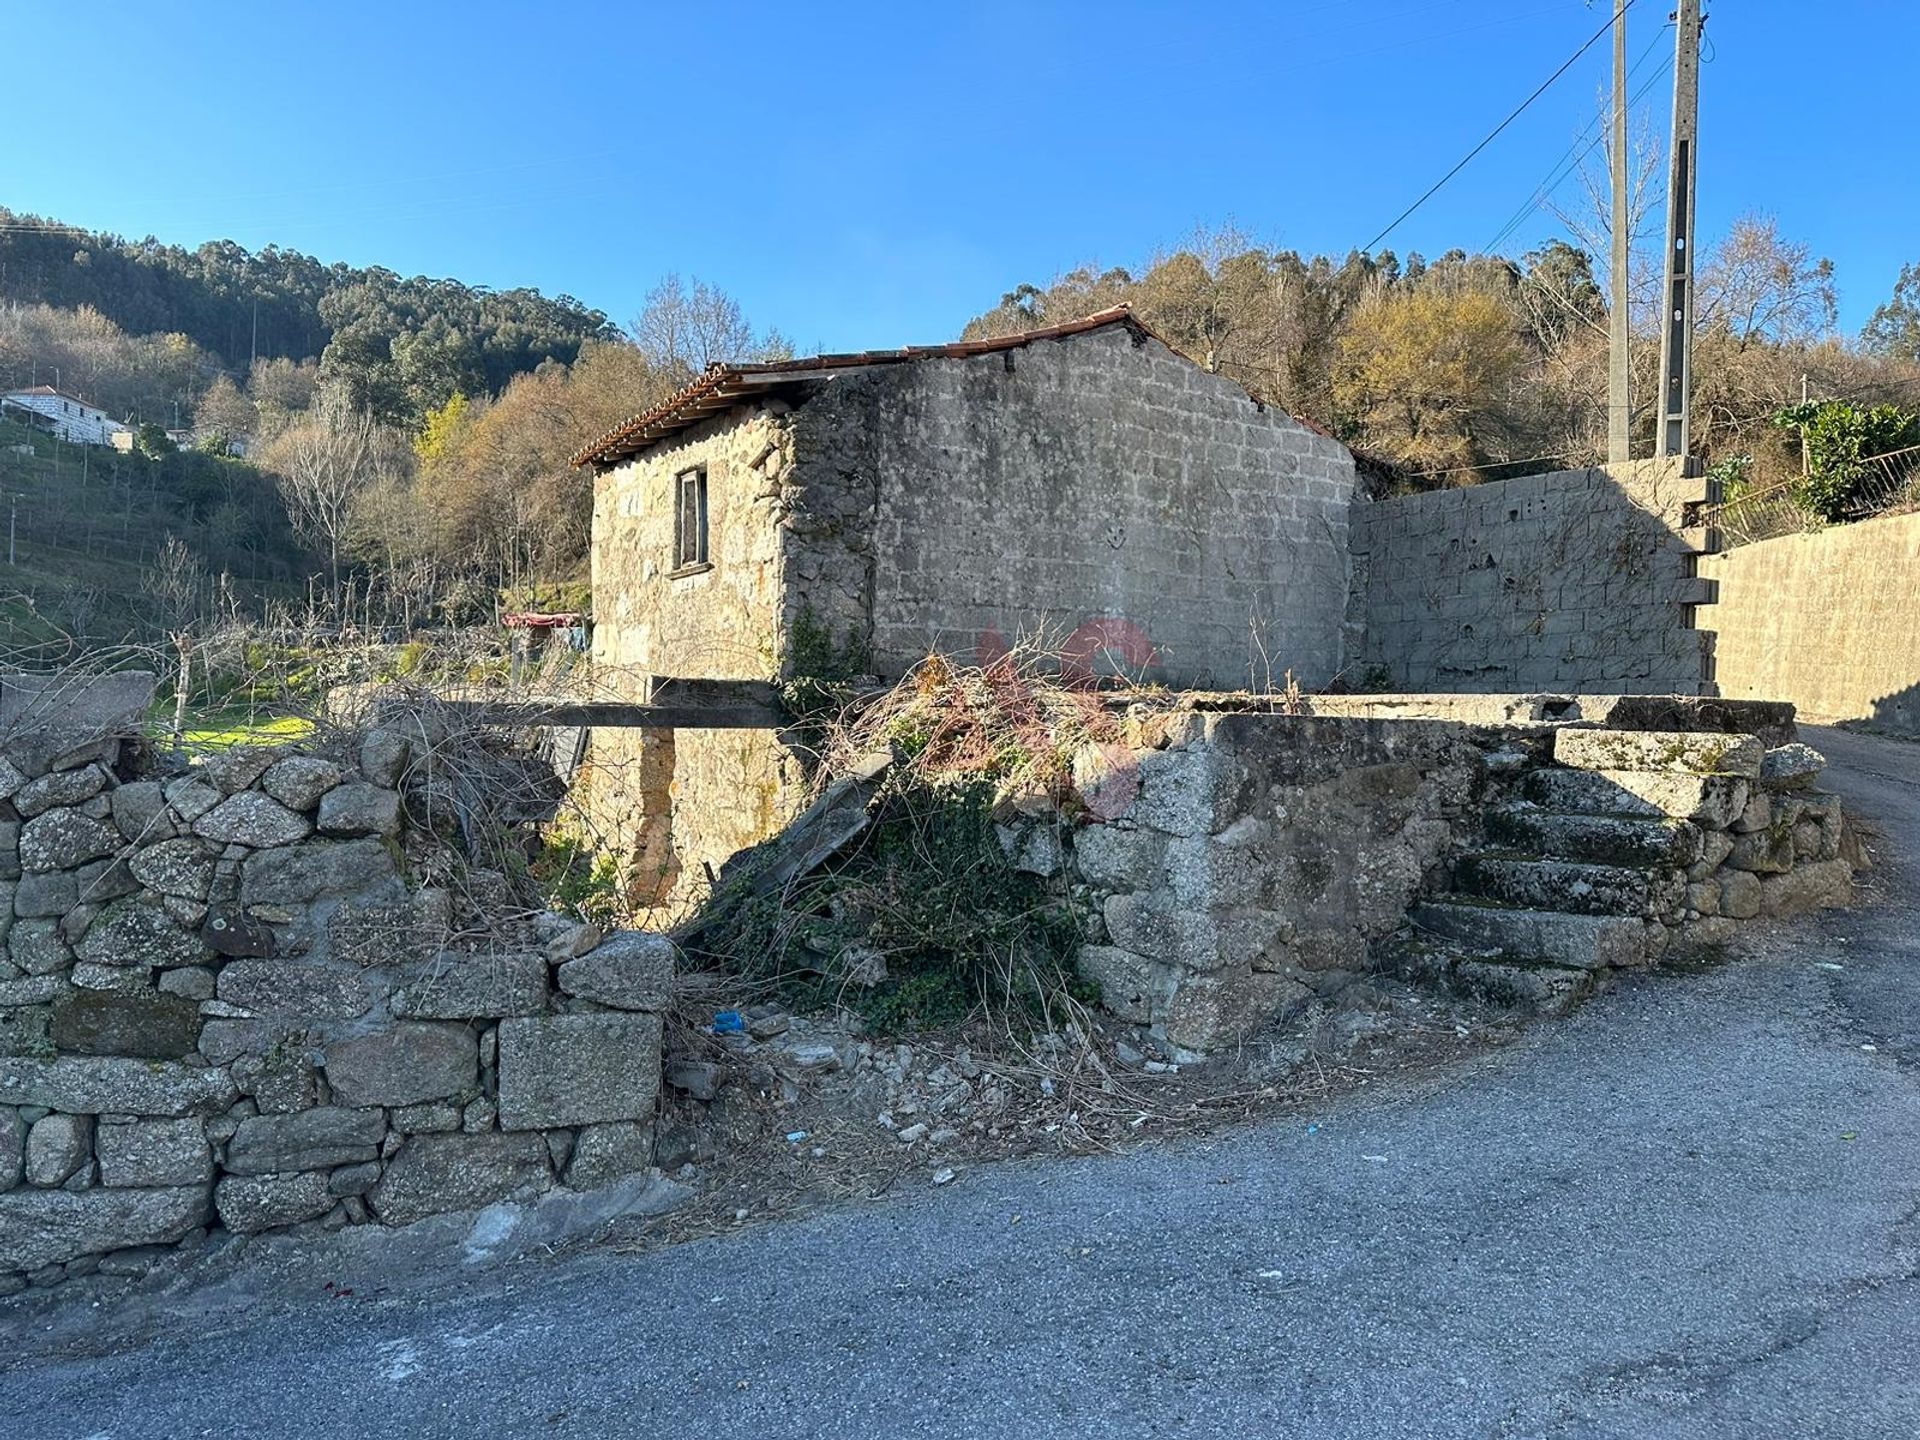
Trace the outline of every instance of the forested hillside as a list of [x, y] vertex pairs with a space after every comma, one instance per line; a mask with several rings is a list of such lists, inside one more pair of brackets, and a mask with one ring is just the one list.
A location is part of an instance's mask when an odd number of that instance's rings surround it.
[[[132, 454], [68, 444], [0, 423], [0, 486], [19, 514], [9, 600], [0, 599], [0, 639], [60, 632], [100, 642], [269, 614], [330, 626], [457, 625], [493, 617], [504, 603], [581, 603], [592, 483], [567, 462], [580, 445], [719, 359], [786, 354], [786, 341], [754, 329], [729, 297], [697, 281], [663, 280], [625, 333], [574, 300], [326, 265], [293, 251], [130, 244], [0, 212], [0, 386], [52, 383], [141, 428]], [[144, 604], [165, 569], [171, 606]], [[190, 451], [180, 454], [161, 428], [191, 430]], [[257, 356], [251, 322], [256, 302], [261, 316]]]
[[[382, 268], [354, 268], [272, 246], [255, 253], [229, 241], [209, 242], [194, 249], [85, 231], [0, 208], [0, 302], [93, 316], [79, 327], [76, 344], [100, 333], [99, 321], [129, 337], [160, 337], [174, 368], [149, 363], [144, 390], [91, 397], [119, 413], [173, 425], [175, 404], [187, 411], [218, 369], [244, 378], [257, 361], [318, 364], [319, 371], [389, 423], [412, 424], [456, 393], [491, 393], [548, 359], [570, 364], [585, 343], [618, 335], [606, 316], [567, 296], [548, 297], [531, 288], [494, 291], [448, 279], [408, 278]], [[17, 324], [12, 337], [0, 332], [0, 382], [12, 385], [53, 378], [34, 367], [40, 357], [19, 343]], [[86, 369], [75, 383], [111, 389], [114, 365]], [[43, 317], [39, 332], [57, 328]]]

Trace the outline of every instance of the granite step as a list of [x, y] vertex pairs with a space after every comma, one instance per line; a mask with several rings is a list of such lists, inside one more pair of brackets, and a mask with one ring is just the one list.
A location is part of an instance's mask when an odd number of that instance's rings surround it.
[[1559, 765], [1584, 769], [1702, 775], [1731, 775], [1758, 779], [1766, 747], [1752, 735], [1718, 733], [1625, 731], [1568, 727], [1555, 733], [1554, 758]]
[[1416, 929], [1484, 951], [1497, 952], [1512, 959], [1591, 970], [1643, 964], [1648, 958], [1646, 922], [1630, 917], [1582, 914], [1443, 899], [1415, 905], [1409, 915]]
[[1667, 818], [1569, 814], [1519, 804], [1488, 812], [1487, 833], [1498, 844], [1541, 857], [1619, 865], [1686, 867], [1699, 860], [1702, 852], [1702, 832], [1691, 822]]
[[1385, 955], [1386, 967], [1410, 980], [1544, 1016], [1560, 1016], [1570, 1011], [1595, 989], [1596, 971], [1552, 964], [1519, 961], [1428, 936], [1391, 948]]
[[1482, 854], [1463, 857], [1454, 868], [1456, 891], [1525, 909], [1586, 915], [1658, 918], [1676, 914], [1684, 908], [1685, 884], [1683, 872], [1667, 867], [1632, 867], [1553, 859], [1532, 859]]
[[1714, 828], [1725, 828], [1744, 810], [1750, 783], [1745, 777], [1614, 770], [1590, 770], [1553, 767], [1530, 771], [1524, 782], [1525, 797], [1541, 808], [1567, 814], [1686, 819]]

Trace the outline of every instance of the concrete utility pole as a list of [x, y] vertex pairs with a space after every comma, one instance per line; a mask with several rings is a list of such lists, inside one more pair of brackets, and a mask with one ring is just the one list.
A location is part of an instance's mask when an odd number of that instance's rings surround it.
[[1660, 409], [1655, 455], [1682, 458], [1688, 453], [1690, 438], [1690, 369], [1694, 300], [1694, 229], [1699, 53], [1702, 22], [1700, 0], [1678, 0], [1674, 97], [1668, 194], [1667, 247], [1663, 296]]
[[1614, 17], [1614, 73], [1611, 170], [1612, 194], [1611, 251], [1611, 307], [1609, 321], [1608, 456], [1610, 463], [1630, 460], [1630, 423], [1629, 206], [1627, 62], [1625, 19], [1626, 6], [1623, 0]]

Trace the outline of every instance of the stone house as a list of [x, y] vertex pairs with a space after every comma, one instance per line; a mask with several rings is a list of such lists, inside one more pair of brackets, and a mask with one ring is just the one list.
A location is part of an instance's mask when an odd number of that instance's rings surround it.
[[[1345, 447], [1179, 355], [1122, 306], [1074, 322], [989, 340], [718, 367], [585, 448], [574, 463], [593, 469], [594, 670], [606, 698], [644, 699], [656, 677], [767, 681], [832, 671], [896, 678], [933, 650], [971, 658], [1036, 635], [1099, 668], [1196, 688], [1265, 687], [1290, 671], [1307, 687], [1325, 684], [1341, 669], [1356, 461]], [[794, 753], [769, 731], [600, 732], [590, 746], [589, 801], [604, 841], [633, 856], [641, 894], [660, 898], [778, 826], [796, 793]]]

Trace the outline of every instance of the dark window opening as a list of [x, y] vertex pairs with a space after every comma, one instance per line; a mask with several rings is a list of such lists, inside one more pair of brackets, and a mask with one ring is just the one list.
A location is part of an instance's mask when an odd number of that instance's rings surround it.
[[676, 532], [675, 569], [709, 564], [707, 472], [702, 468], [680, 474], [676, 479]]

